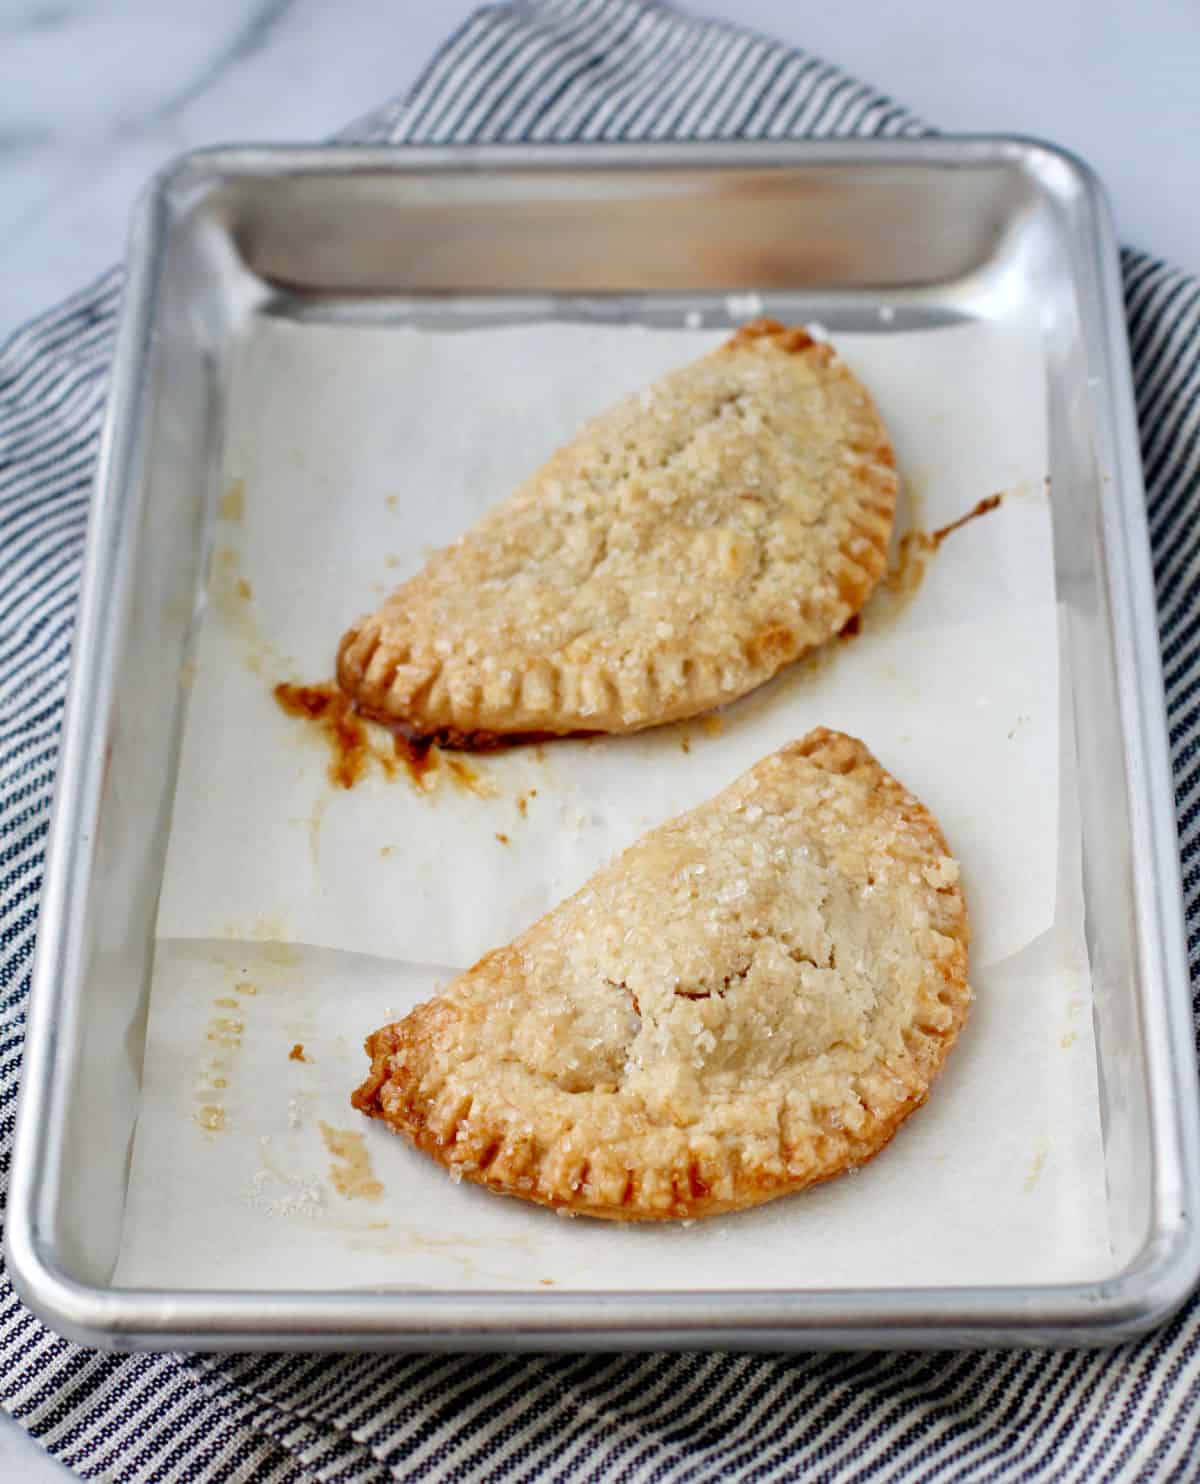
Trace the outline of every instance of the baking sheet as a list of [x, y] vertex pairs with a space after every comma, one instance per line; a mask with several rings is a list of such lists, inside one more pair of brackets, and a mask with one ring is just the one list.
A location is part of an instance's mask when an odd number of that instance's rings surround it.
[[[245, 340], [230, 395], [227, 458], [207, 609], [187, 681], [191, 694], [159, 926], [143, 1092], [117, 1282], [166, 1286], [411, 1286], [758, 1287], [1049, 1281], [1103, 1272], [1108, 1251], [1094, 1050], [1078, 905], [1064, 915], [1060, 886], [1058, 682], [1041, 360], [1037, 333], [977, 324], [910, 335], [838, 336], [840, 350], [872, 389], [893, 433], [909, 496], [907, 518], [933, 530], [1000, 490], [1005, 503], [948, 538], [913, 595], [883, 593], [854, 641], [838, 643], [723, 713], [720, 728], [693, 722], [628, 739], [562, 743], [473, 762], [473, 792], [438, 768], [428, 792], [375, 771], [351, 792], [330, 787], [323, 740], [275, 706], [272, 683], [327, 677], [340, 631], [608, 401], [705, 349], [722, 335], [553, 324], [451, 334], [264, 321]], [[821, 722], [857, 733], [937, 813], [962, 864], [975, 930], [976, 1013], [934, 1097], [883, 1158], [852, 1179], [736, 1219], [654, 1232], [570, 1223], [457, 1185], [347, 1107], [363, 1068], [360, 1035], [430, 994], [436, 984], [524, 926], [650, 825], [710, 795], [772, 748]]]

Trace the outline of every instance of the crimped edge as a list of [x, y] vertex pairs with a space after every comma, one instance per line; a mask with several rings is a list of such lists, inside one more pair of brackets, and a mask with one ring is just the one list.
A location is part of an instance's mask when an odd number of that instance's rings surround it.
[[894, 450], [872, 398], [826, 343], [814, 341], [805, 329], [762, 318], [744, 326], [711, 355], [757, 351], [761, 344], [811, 359], [853, 383], [865, 398], [864, 417], [872, 421], [879, 441], [858, 471], [859, 499], [847, 512], [846, 536], [829, 572], [839, 595], [836, 603], [811, 600], [802, 613], [803, 633], [787, 624], [769, 623], [743, 644], [741, 656], [721, 660], [666, 651], [654, 655], [643, 669], [616, 673], [604, 664], [563, 664], [541, 656], [501, 677], [482, 679], [442, 658], [385, 637], [384, 605], [349, 629], [339, 644], [336, 672], [339, 685], [366, 713], [410, 727], [415, 735], [451, 747], [488, 751], [503, 737], [555, 737], [589, 733], [626, 734], [694, 716], [741, 697], [837, 633], [864, 605], [885, 571], [898, 491]]
[[[607, 1152], [563, 1160], [561, 1132], [543, 1149], [523, 1120], [519, 1137], [502, 1119], [483, 1127], [469, 1122], [473, 1098], [461, 1088], [427, 1085], [420, 1062], [443, 1017], [459, 1015], [459, 1008], [444, 994], [416, 1008], [406, 1019], [375, 1031], [364, 1043], [372, 1067], [350, 1101], [358, 1111], [379, 1119], [460, 1179], [563, 1212], [613, 1220], [670, 1220], [698, 1218], [746, 1209], [822, 1182], [866, 1163], [889, 1143], [901, 1125], [924, 1101], [967, 1017], [971, 996], [967, 978], [969, 920], [960, 884], [928, 889], [955, 899], [951, 930], [938, 929], [954, 946], [944, 959], [929, 959], [929, 968], [942, 982], [922, 987], [949, 1015], [944, 1025], [916, 1022], [905, 1034], [905, 1056], [890, 1063], [877, 1060], [856, 1077], [854, 1087], [867, 1117], [856, 1132], [834, 1123], [804, 1127], [789, 1145], [780, 1127], [780, 1173], [744, 1168], [736, 1150], [708, 1137], [671, 1171], [625, 1169], [623, 1180], [603, 1164]], [[731, 787], [742, 791], [763, 770], [802, 761], [831, 773], [870, 772], [874, 816], [900, 817], [910, 829], [926, 834], [929, 863], [950, 855], [940, 827], [928, 809], [885, 770], [859, 740], [821, 727], [766, 758]], [[501, 979], [526, 951], [536, 951], [537, 923], [513, 945], [487, 955], [461, 978]]]

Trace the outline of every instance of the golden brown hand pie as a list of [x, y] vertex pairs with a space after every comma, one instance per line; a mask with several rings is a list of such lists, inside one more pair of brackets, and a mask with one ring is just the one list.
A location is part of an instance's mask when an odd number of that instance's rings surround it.
[[696, 1217], [744, 1208], [829, 1178], [871, 1159], [922, 1102], [966, 1016], [968, 921], [956, 865], [933, 817], [852, 738], [820, 729], [766, 758], [715, 799], [649, 833], [508, 946], [490, 953], [435, 998], [367, 1038], [370, 1074], [351, 1099], [357, 1108], [388, 1123], [455, 1174], [500, 1192], [570, 1211], [621, 1220]]
[[338, 679], [366, 712], [456, 745], [484, 745], [495, 738], [532, 733], [629, 732], [701, 712], [745, 694], [803, 653], [833, 636], [862, 607], [885, 568], [897, 489], [892, 447], [871, 398], [829, 346], [765, 320], [598, 416], [516, 491], [344, 636], [338, 655]]

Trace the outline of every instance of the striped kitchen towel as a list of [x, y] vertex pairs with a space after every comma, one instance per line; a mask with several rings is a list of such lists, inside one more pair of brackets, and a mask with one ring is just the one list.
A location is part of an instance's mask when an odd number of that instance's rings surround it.
[[[55, 1455], [87, 1478], [155, 1481], [436, 1479], [441, 1480], [1152, 1480], [1200, 1478], [1200, 1311], [1194, 1301], [1155, 1335], [1112, 1352], [878, 1353], [776, 1357], [711, 1354], [521, 1357], [502, 1355], [211, 1356], [94, 1354], [56, 1337], [22, 1307], [5, 1278], [0, 1289], [0, 1391], [5, 1406]], [[890, 100], [812, 57], [723, 24], [692, 19], [645, 0], [528, 0], [479, 11], [440, 52], [409, 96], [371, 115], [345, 137], [406, 142], [904, 135], [924, 127]], [[119, 296], [115, 273], [16, 334], [0, 353], [0, 881], [0, 1190], [6, 1180], [42, 857], [89, 496]], [[1200, 927], [1200, 284], [1142, 254], [1126, 252], [1124, 272], [1154, 549], [1193, 963]]]

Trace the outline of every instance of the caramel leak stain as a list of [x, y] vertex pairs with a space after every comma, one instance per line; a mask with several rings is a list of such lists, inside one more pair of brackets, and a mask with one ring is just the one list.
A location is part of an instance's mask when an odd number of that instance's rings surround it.
[[889, 591], [905, 599], [910, 599], [921, 585], [930, 560], [948, 536], [974, 520], [998, 508], [1003, 503], [1004, 495], [1000, 492], [983, 498], [965, 514], [947, 525], [930, 532], [913, 529], [901, 536], [896, 558], [883, 577], [883, 584]]
[[500, 832], [496, 832], [495, 837], [497, 841], [503, 845], [508, 845], [510, 842], [509, 836]]
[[717, 737], [723, 734], [724, 728], [724, 720], [718, 715], [709, 715], [701, 718], [700, 723], [701, 728], [708, 736]]
[[322, 719], [337, 700], [337, 694], [329, 687], [304, 687], [282, 682], [273, 689], [278, 704], [289, 714], [315, 720]]
[[244, 1022], [235, 1018], [218, 1016], [209, 1021], [207, 1040], [231, 1050], [240, 1049], [242, 1034], [245, 1028]]
[[381, 858], [387, 858], [393, 853], [394, 847], [390, 846], [384, 846], [379, 849], [379, 854]]
[[214, 1059], [201, 1072], [195, 1084], [197, 1092], [202, 1095], [206, 1095], [214, 1091], [222, 1090], [228, 1087], [228, 1079], [221, 1074], [223, 1064]]
[[530, 801], [538, 796], [538, 791], [536, 787], [530, 787], [524, 794], [518, 795], [515, 802], [519, 814], [524, 818], [528, 816], [528, 806]]
[[393, 734], [393, 756], [400, 761], [405, 768], [410, 780], [420, 791], [427, 792], [434, 786], [440, 753], [435, 749], [432, 739], [410, 736], [397, 729]]
[[375, 764], [388, 779], [404, 773], [419, 792], [431, 792], [444, 777], [464, 791], [484, 798], [496, 795], [494, 782], [465, 759], [448, 757], [432, 737], [411, 736], [403, 730], [362, 714], [353, 701], [333, 681], [311, 686], [280, 683], [272, 688], [276, 701], [286, 713], [313, 724], [322, 735], [332, 755], [327, 774], [334, 785], [347, 790], [355, 786]]
[[460, 788], [479, 797], [493, 797], [497, 791], [490, 778], [485, 778], [479, 771], [462, 758], [445, 755], [441, 758], [443, 764]]
[[332, 753], [328, 774], [331, 782], [344, 789], [352, 788], [366, 772], [372, 755], [365, 724], [353, 711], [350, 699], [332, 685], [307, 686], [279, 683], [272, 689], [277, 702], [286, 713], [317, 724]]
[[[206, 1039], [214, 1048], [202, 1068], [196, 1085], [197, 1101], [221, 1092], [228, 1088], [235, 1058], [241, 1047], [245, 1024], [244, 1019], [226, 1012], [241, 1010], [240, 1002], [229, 994], [213, 999], [218, 1013], [207, 1022]], [[193, 1116], [206, 1129], [216, 1131], [225, 1127], [225, 1111], [219, 1103], [204, 1103], [193, 1112]]]
[[303, 1043], [295, 1043], [291, 1048], [288, 1055], [289, 1060], [307, 1063], [308, 1061]]
[[237, 993], [249, 996], [255, 996], [258, 992], [257, 987], [251, 982], [246, 980], [236, 982], [234, 988]]
[[[605, 734], [587, 730], [578, 730], [562, 733], [539, 731], [498, 733], [484, 730], [465, 731], [451, 727], [444, 727], [422, 735], [419, 740], [427, 744], [434, 744], [443, 752], [489, 753], [510, 751], [519, 748], [533, 748], [540, 762], [545, 760], [544, 744], [571, 740], [602, 740]], [[391, 719], [363, 708], [363, 714], [385, 726], [393, 726]]]
[[259, 629], [252, 604], [253, 591], [250, 582], [239, 573], [239, 555], [232, 547], [222, 547], [215, 552], [210, 567], [208, 585], [209, 598], [215, 612], [219, 613], [229, 634], [240, 642], [243, 660], [249, 670], [256, 675], [285, 673], [291, 663]]
[[330, 1166], [329, 1176], [336, 1189], [348, 1199], [360, 1199], [376, 1201], [382, 1198], [384, 1191], [382, 1184], [374, 1178], [362, 1133], [333, 1128], [321, 1120], [319, 1127], [326, 1148], [337, 1162]]
[[906, 599], [911, 598], [920, 586], [930, 559], [936, 549], [930, 533], [920, 530], [910, 530], [901, 536], [895, 557], [883, 577], [882, 584], [887, 590], [898, 597]]
[[934, 549], [940, 546], [947, 536], [976, 519], [996, 509], [1003, 503], [1004, 493], [998, 493], [983, 498], [969, 511], [954, 521], [932, 533]]
[[690, 753], [691, 748], [689, 738], [685, 737], [681, 739], [680, 744], [681, 750], [686, 754]]
[[244, 512], [244, 479], [235, 479], [218, 503], [218, 515], [221, 519], [236, 523], [242, 520]]

